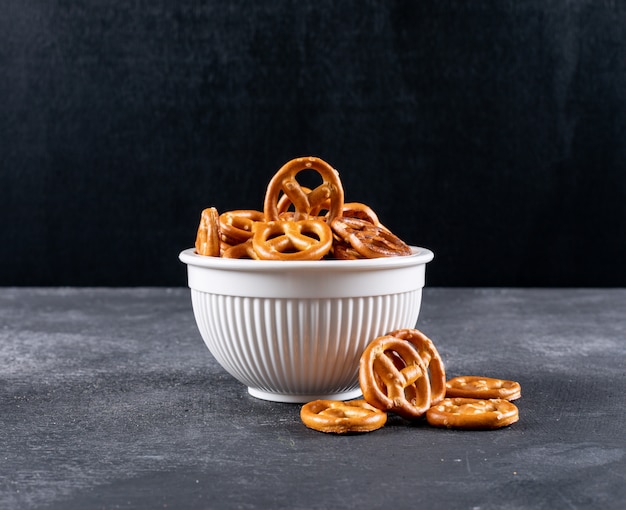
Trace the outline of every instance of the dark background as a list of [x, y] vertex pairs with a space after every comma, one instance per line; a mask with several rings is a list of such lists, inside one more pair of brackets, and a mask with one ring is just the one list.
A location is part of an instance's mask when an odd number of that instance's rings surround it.
[[626, 286], [626, 2], [603, 0], [513, 0], [331, 1], [45, 0], [0, 0], [0, 285], [186, 285], [185, 266], [177, 260], [180, 250], [192, 246], [201, 210], [211, 205], [220, 209], [261, 208], [267, 182], [281, 165], [296, 156], [317, 155], [340, 170], [348, 200], [369, 203], [387, 226], [406, 241], [432, 249], [436, 255], [427, 272], [429, 286]]

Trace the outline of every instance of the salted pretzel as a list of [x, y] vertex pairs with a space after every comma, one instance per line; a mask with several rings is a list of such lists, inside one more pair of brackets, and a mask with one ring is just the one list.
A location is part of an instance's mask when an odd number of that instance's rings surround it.
[[385, 411], [392, 411], [405, 418], [411, 420], [421, 418], [430, 406], [431, 398], [431, 387], [426, 366], [417, 350], [407, 341], [388, 335], [383, 335], [375, 339], [366, 347], [360, 359], [359, 374], [360, 386], [365, 400], [373, 406]]
[[258, 260], [259, 256], [254, 249], [252, 243], [252, 239], [248, 239], [247, 241], [228, 247], [222, 251], [221, 258], [242, 259], [249, 259]]
[[511, 401], [521, 397], [521, 387], [519, 383], [515, 381], [479, 376], [457, 376], [447, 381], [446, 386], [446, 397], [460, 397], [486, 399], [499, 398]]
[[221, 213], [219, 217], [220, 232], [222, 241], [230, 245], [236, 245], [245, 241], [252, 237], [252, 225], [258, 221], [264, 221], [264, 216], [263, 212], [254, 210], [234, 210]]
[[350, 202], [348, 203], [344, 203], [342, 210], [342, 217], [358, 218], [369, 222], [377, 226], [382, 226], [379, 220], [377, 215], [372, 208], [365, 204], [358, 202]]
[[334, 236], [334, 238], [331, 250], [333, 258], [340, 260], [355, 260], [361, 259], [365, 258], [350, 245], [342, 240]]
[[417, 329], [410, 329], [399, 329], [388, 333], [388, 335], [407, 341], [413, 345], [417, 350], [428, 372], [431, 386], [431, 406], [440, 402], [446, 395], [446, 379], [444, 363], [439, 353], [431, 339]]
[[[293, 219], [297, 213], [293, 210], [290, 209], [295, 207], [290, 198], [287, 194], [283, 194], [278, 201], [277, 206], [279, 218], [286, 218]], [[331, 202], [329, 198], [324, 201], [317, 203], [313, 206], [309, 212], [309, 216], [317, 216], [322, 210], [329, 210]], [[308, 194], [312, 192], [310, 188], [303, 186], [301, 188], [304, 193]], [[325, 195], [326, 191], [323, 192]]]
[[[295, 208], [294, 220], [303, 220], [315, 215], [328, 202], [328, 213], [326, 221], [330, 222], [337, 217], [341, 216], [344, 203], [344, 192], [338, 172], [323, 160], [313, 157], [293, 159], [281, 167], [271, 179], [266, 191], [263, 211], [267, 221], [279, 220], [279, 212], [278, 205], [281, 192], [286, 195]], [[322, 184], [308, 192], [300, 185], [296, 179], [297, 174], [305, 170], [315, 170], [322, 178]]]
[[201, 214], [201, 218], [197, 233], [195, 244], [196, 251], [199, 255], [220, 257], [220, 240], [219, 217], [218, 211], [214, 206], [203, 210]]
[[429, 424], [436, 427], [477, 430], [495, 429], [510, 425], [518, 421], [519, 417], [519, 412], [517, 407], [509, 401], [504, 399], [446, 398], [441, 402], [427, 410], [426, 417]]
[[[378, 227], [382, 227], [377, 215], [370, 207], [365, 204], [358, 202], [344, 203], [342, 211], [342, 218], [357, 218], [361, 220], [367, 221]], [[340, 260], [354, 260], [367, 258], [361, 254], [348, 243], [335, 233], [332, 250], [333, 257]]]
[[342, 217], [334, 219], [331, 223], [331, 226], [334, 233], [342, 240], [350, 245], [360, 254], [366, 258], [374, 258], [398, 256], [411, 255], [411, 249], [407, 244], [389, 230], [383, 227], [374, 225], [369, 221], [358, 218]]
[[330, 228], [324, 221], [317, 219], [309, 219], [297, 221], [282, 221], [256, 222], [253, 228], [252, 246], [260, 259], [273, 260], [320, 260], [329, 252], [332, 244], [332, 232]]
[[318, 400], [307, 403], [303, 406], [300, 413], [301, 419], [306, 426], [317, 431], [340, 434], [362, 432], [369, 432], [381, 428], [387, 422], [387, 414], [369, 404], [364, 400], [341, 401], [331, 400]]

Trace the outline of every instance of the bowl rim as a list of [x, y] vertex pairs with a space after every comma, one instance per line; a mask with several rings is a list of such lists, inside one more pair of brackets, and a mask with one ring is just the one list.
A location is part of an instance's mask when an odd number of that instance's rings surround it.
[[226, 270], [243, 271], [272, 271], [283, 270], [287, 271], [300, 270], [312, 271], [317, 270], [327, 271], [332, 270], [343, 270], [341, 271], [384, 269], [397, 268], [425, 264], [431, 261], [434, 257], [434, 253], [427, 248], [411, 246], [412, 255], [383, 258], [348, 260], [342, 260], [334, 259], [298, 261], [264, 260], [238, 259], [232, 259], [199, 255], [195, 252], [195, 248], [188, 248], [180, 252], [179, 260], [189, 266]]

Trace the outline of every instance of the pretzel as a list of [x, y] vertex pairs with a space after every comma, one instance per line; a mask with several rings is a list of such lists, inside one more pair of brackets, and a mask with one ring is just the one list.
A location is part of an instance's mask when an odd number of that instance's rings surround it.
[[335, 235], [331, 249], [332, 255], [335, 259], [342, 260], [353, 260], [361, 259], [365, 258], [352, 247], [352, 246], [340, 239], [339, 240]]
[[196, 252], [201, 255], [208, 256], [220, 256], [220, 240], [219, 215], [215, 207], [211, 207], [203, 210], [201, 214], [201, 218], [197, 233], [195, 244]]
[[223, 258], [240, 259], [251, 259], [258, 260], [259, 258], [253, 247], [251, 238], [246, 241], [232, 246], [228, 246], [226, 249], [224, 249], [221, 255]]
[[411, 420], [421, 417], [430, 406], [431, 398], [431, 388], [427, 370], [418, 351], [407, 341], [387, 335], [375, 338], [365, 349], [360, 359], [359, 374], [360, 386], [365, 400], [373, 406], [385, 411], [392, 411], [405, 418]]
[[447, 381], [446, 386], [446, 397], [457, 397], [487, 399], [499, 398], [511, 401], [521, 397], [521, 387], [519, 382], [487, 377], [477, 376], [458, 376]]
[[342, 217], [358, 218], [369, 222], [377, 226], [382, 226], [376, 214], [372, 208], [365, 204], [358, 202], [352, 202], [348, 203], [345, 203], [342, 209]]
[[[327, 217], [326, 221], [330, 223], [335, 218], [341, 216], [344, 200], [344, 194], [342, 184], [337, 171], [321, 159], [313, 157], [297, 158], [288, 162], [279, 169], [270, 181], [267, 188], [264, 203], [264, 213], [267, 221], [279, 220], [279, 213], [278, 204], [281, 191], [286, 195], [295, 208], [295, 220], [302, 220], [314, 215], [329, 201]], [[322, 176], [323, 183], [312, 190], [307, 192], [294, 178], [303, 170], [314, 170]]]
[[366, 258], [376, 258], [409, 255], [412, 253], [410, 247], [402, 240], [387, 229], [383, 227], [374, 225], [370, 222], [359, 218], [341, 217], [333, 220], [331, 224], [334, 233], [345, 242], [352, 246], [356, 251]]
[[327, 433], [335, 433], [339, 434], [361, 432], [369, 432], [380, 428], [387, 422], [387, 414], [369, 404], [364, 400], [341, 401], [331, 400], [317, 400], [305, 404], [301, 409], [300, 415], [303, 422], [308, 428]]
[[417, 329], [399, 329], [387, 334], [389, 335], [409, 342], [416, 348], [428, 372], [431, 386], [431, 406], [440, 402], [446, 395], [446, 379], [444, 363], [431, 339]]
[[324, 221], [316, 219], [297, 221], [282, 221], [256, 222], [253, 228], [252, 246], [260, 259], [275, 260], [320, 260], [329, 252], [332, 244], [332, 233], [330, 228]]
[[519, 417], [518, 408], [512, 403], [504, 399], [445, 398], [442, 402], [428, 409], [426, 416], [427, 421], [431, 426], [440, 427], [474, 430], [495, 429], [510, 425], [518, 421]]
[[[283, 194], [278, 201], [277, 206], [279, 218], [287, 217], [291, 217], [292, 220], [295, 215], [295, 211], [290, 210], [293, 204], [290, 198], [287, 194]], [[329, 210], [331, 202], [329, 198], [324, 201], [319, 203], [316, 202], [309, 212], [309, 216], [317, 216], [323, 210]], [[302, 186], [301, 188], [304, 193], [308, 194], [312, 191], [310, 188]], [[326, 194], [326, 191], [322, 192]]]
[[264, 221], [264, 215], [261, 211], [251, 210], [234, 210], [222, 213], [219, 217], [221, 240], [230, 245], [236, 245], [245, 241], [252, 237], [252, 225], [258, 221]]

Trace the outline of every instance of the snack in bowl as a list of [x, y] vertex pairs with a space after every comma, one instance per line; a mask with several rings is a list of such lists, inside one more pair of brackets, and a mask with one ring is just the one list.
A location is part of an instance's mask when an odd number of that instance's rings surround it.
[[381, 257], [404, 256], [409, 255], [411, 251], [409, 246], [397, 236], [385, 228], [372, 224], [370, 221], [353, 217], [338, 217], [331, 224], [333, 231], [342, 242], [349, 246], [363, 258], [376, 258]]
[[219, 256], [220, 252], [220, 241], [219, 237], [220, 233], [219, 224], [219, 216], [216, 208], [211, 207], [203, 210], [201, 214], [201, 219], [197, 234], [195, 246], [197, 253], [207, 256]]
[[226, 245], [231, 246], [246, 242], [253, 235], [252, 230], [254, 224], [260, 221], [264, 221], [265, 217], [261, 211], [253, 210], [234, 210], [232, 211], [227, 211], [219, 215], [219, 228], [221, 236], [221, 241]]
[[[357, 214], [359, 208], [344, 202], [342, 185], [336, 170], [318, 158], [306, 157], [289, 161], [267, 187], [263, 211], [233, 209], [221, 214], [218, 222], [219, 254], [206, 256], [193, 247], [182, 251], [178, 257], [186, 265], [194, 317], [203, 340], [216, 361], [230, 374], [247, 387], [251, 396], [272, 401], [302, 403], [320, 399], [348, 400], [360, 397], [359, 359], [370, 340], [388, 331], [415, 325], [420, 311], [426, 264], [432, 260], [433, 252], [413, 245], [408, 255], [371, 258], [356, 257], [346, 260], [333, 256], [337, 239], [330, 226], [333, 219], [344, 214]], [[314, 173], [305, 177], [322, 179], [320, 186], [303, 187], [296, 180], [305, 169]], [[376, 216], [362, 207], [371, 218]]]
[[[298, 158], [291, 160], [282, 166], [275, 174], [268, 185], [264, 202], [264, 214], [268, 221], [279, 219], [279, 204], [281, 192], [286, 195], [295, 208], [294, 220], [306, 219], [313, 215], [317, 214], [324, 205], [329, 202], [326, 220], [330, 224], [334, 218], [341, 216], [344, 203], [344, 191], [338, 172], [326, 162], [318, 158], [309, 157], [307, 158]], [[312, 190], [300, 185], [296, 178], [298, 174], [307, 170], [315, 170], [323, 179], [323, 183]]]
[[[292, 159], [275, 173], [267, 187], [262, 211], [243, 209], [228, 211], [219, 214], [215, 207], [206, 208], [202, 213], [196, 240], [196, 252], [201, 255], [262, 260], [320, 260], [324, 258], [334, 258], [342, 260], [404, 256], [412, 255], [411, 247], [379, 222], [377, 214], [368, 205], [358, 202], [345, 203], [343, 186], [338, 172], [323, 160], [313, 157]], [[316, 171], [323, 183], [312, 189], [301, 185], [295, 178], [303, 171]], [[252, 245], [239, 246], [252, 239]]]
[[332, 244], [332, 232], [327, 223], [319, 219], [307, 219], [296, 221], [286, 220], [280, 221], [258, 222], [253, 226], [252, 248], [259, 257], [266, 260], [320, 260], [329, 252]]

